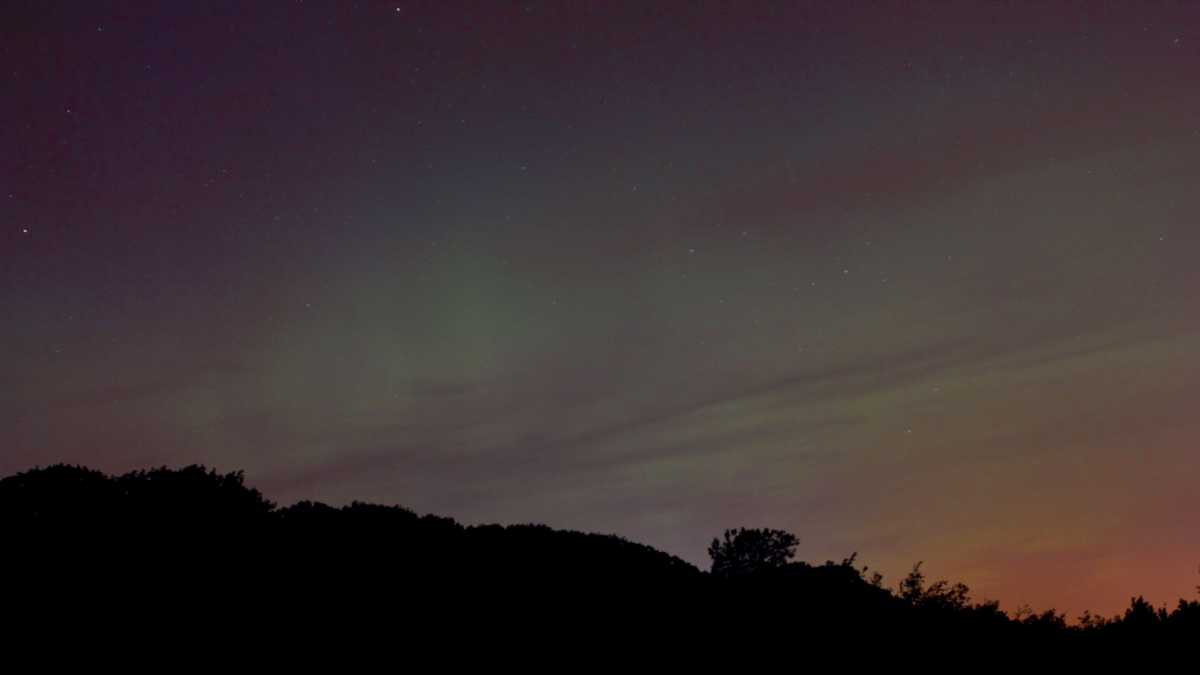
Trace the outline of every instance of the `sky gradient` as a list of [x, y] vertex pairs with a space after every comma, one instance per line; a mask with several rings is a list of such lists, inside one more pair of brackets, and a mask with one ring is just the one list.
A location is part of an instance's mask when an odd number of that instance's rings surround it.
[[1114, 612], [1140, 593], [1156, 604], [1194, 596], [1200, 562], [1200, 330], [1196, 294], [1200, 286], [1200, 5], [1132, 3], [597, 3], [313, 2], [11, 3], [0, 28], [0, 319], [0, 475], [60, 461], [109, 470], [196, 463], [237, 470], [274, 500], [381, 501], [474, 522], [543, 522], [556, 527], [619, 533], [706, 566], [706, 544], [726, 526], [780, 527], [798, 534], [801, 559], [840, 559], [853, 552], [893, 584], [919, 559], [929, 575], [962, 581], [1003, 607]]

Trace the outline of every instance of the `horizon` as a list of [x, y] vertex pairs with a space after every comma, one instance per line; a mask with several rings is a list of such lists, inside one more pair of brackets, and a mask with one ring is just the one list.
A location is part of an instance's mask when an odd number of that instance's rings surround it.
[[[262, 492], [239, 470], [228, 471], [199, 464], [178, 464], [180, 465], [132, 468], [127, 472], [100, 472], [110, 479], [131, 472], [151, 472], [161, 469], [172, 471], [193, 468], [214, 472], [219, 476], [242, 475], [244, 487], [261, 494], [275, 511], [284, 511], [304, 503], [318, 504], [340, 509], [354, 504], [403, 508], [419, 517], [430, 516], [451, 518], [459, 525], [466, 528], [495, 526], [508, 527], [548, 527], [559, 532], [576, 532], [617, 538], [637, 544], [644, 544], [659, 552], [676, 558], [704, 573], [709, 573], [712, 564], [711, 551], [706, 550], [702, 560], [631, 538], [617, 531], [593, 531], [556, 527], [546, 521], [531, 521], [511, 522], [489, 521], [468, 522], [445, 514], [419, 511], [401, 503], [379, 503], [350, 498], [340, 503], [302, 498], [287, 503], [271, 499], [270, 495]], [[1195, 602], [1187, 596], [1164, 599], [1147, 598], [1143, 592], [1131, 593], [1125, 604], [1110, 612], [1098, 611], [1087, 605], [1073, 614], [1059, 607], [1038, 605], [1028, 602], [1006, 605], [995, 598], [983, 596], [971, 588], [970, 602], [977, 603], [998, 602], [1000, 611], [1012, 618], [1051, 611], [1063, 616], [1067, 625], [1079, 626], [1081, 617], [1086, 613], [1092, 617], [1119, 618], [1132, 601], [1143, 599], [1152, 607], [1171, 611], [1179, 601]], [[941, 580], [951, 584], [962, 583], [957, 579], [950, 579], [929, 572], [928, 561], [917, 559], [902, 574], [892, 575], [884, 574], [873, 565], [855, 566], [865, 580], [869, 579], [867, 572], [880, 574], [883, 588], [895, 593], [902, 591], [902, 583], [908, 574], [920, 569], [928, 584]], [[797, 557], [788, 562], [814, 566], [851, 562], [867, 563], [857, 550], [841, 556], [832, 556], [824, 559]], [[93, 467], [78, 465], [57, 464], [31, 467], [5, 476], [0, 476], [0, 480], [57, 466], [99, 471]], [[720, 538], [720, 533], [716, 532], [707, 540], [714, 545]], [[1193, 587], [1194, 594], [1200, 594], [1200, 583]]]
[[729, 527], [767, 527], [795, 533], [800, 560], [839, 560], [851, 553], [895, 581], [922, 559], [929, 577], [960, 581], [1003, 606], [1112, 614], [1142, 594], [1156, 606], [1195, 596], [1200, 566], [1200, 420], [1191, 411], [1200, 387], [1197, 165], [1200, 161], [1200, 6], [879, 2], [348, 2], [78, 3], [15, 2], [0, 30], [6, 100], [0, 120], [0, 296], [10, 386], [0, 392], [0, 476], [60, 462], [116, 473], [144, 466], [200, 464], [239, 470], [271, 500], [390, 503], [467, 522], [538, 522], [562, 529], [615, 533], [699, 564], [710, 539]]

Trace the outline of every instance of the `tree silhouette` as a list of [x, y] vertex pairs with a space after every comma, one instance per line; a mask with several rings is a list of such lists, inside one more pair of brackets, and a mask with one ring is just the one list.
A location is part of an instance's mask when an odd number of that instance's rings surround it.
[[598, 635], [613, 625], [657, 637], [674, 629], [678, 646], [704, 640], [749, 641], [877, 636], [908, 646], [931, 635], [974, 646], [1016, 645], [1032, 654], [1041, 649], [1103, 650], [1112, 644], [1161, 644], [1164, 638], [1191, 645], [1200, 633], [1200, 601], [1181, 599], [1172, 611], [1135, 596], [1124, 613], [1107, 618], [1085, 612], [1074, 625], [1053, 609], [1037, 612], [1027, 606], [1007, 615], [995, 601], [972, 602], [966, 585], [927, 579], [919, 562], [898, 584], [885, 588], [881, 576], [855, 566], [856, 556], [818, 566], [792, 560], [799, 541], [790, 532], [767, 529], [729, 529], [709, 547], [713, 573], [706, 574], [680, 558], [618, 536], [559, 530], [542, 525], [463, 525], [450, 518], [419, 514], [404, 507], [354, 502], [340, 507], [306, 501], [280, 508], [244, 482], [242, 472], [220, 473], [201, 466], [152, 469], [111, 476], [85, 468], [59, 465], [0, 478], [0, 567], [11, 582], [2, 593], [7, 611], [18, 598], [29, 597], [28, 606], [60, 608], [83, 602], [142, 607], [159, 622], [175, 611], [207, 623], [257, 617], [249, 608], [269, 608], [273, 621], [301, 615], [364, 616], [392, 606], [435, 626], [459, 626], [467, 614], [489, 628], [503, 622], [544, 631], [567, 629], [575, 636]]
[[712, 563], [711, 571], [714, 575], [722, 577], [740, 576], [786, 565], [793, 557], [799, 540], [794, 535], [784, 530], [739, 528], [725, 530], [722, 540], [714, 538], [708, 550]]

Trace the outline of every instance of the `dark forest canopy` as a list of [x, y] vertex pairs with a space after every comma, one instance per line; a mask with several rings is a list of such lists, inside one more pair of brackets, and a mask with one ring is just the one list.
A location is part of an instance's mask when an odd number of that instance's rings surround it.
[[439, 608], [472, 607], [476, 619], [502, 608], [546, 609], [546, 618], [620, 616], [628, 623], [667, 621], [675, 629], [728, 632], [801, 628], [831, 631], [882, 630], [894, 635], [925, 629], [965, 639], [1027, 640], [1043, 644], [1103, 643], [1124, 638], [1153, 639], [1200, 637], [1200, 602], [1181, 599], [1173, 609], [1156, 608], [1137, 596], [1121, 616], [1099, 617], [1087, 614], [1073, 622], [1052, 610], [1007, 614], [994, 602], [973, 600], [966, 585], [926, 580], [918, 565], [892, 588], [851, 557], [818, 565], [792, 561], [797, 537], [784, 531], [740, 528], [712, 541], [713, 570], [703, 571], [677, 557], [617, 536], [557, 530], [541, 525], [461, 525], [452, 519], [415, 513], [405, 508], [355, 502], [339, 508], [307, 500], [281, 508], [247, 485], [241, 472], [224, 474], [198, 466], [153, 469], [112, 476], [82, 467], [58, 465], [0, 478], [0, 526], [5, 534], [8, 572], [45, 582], [103, 589], [107, 586], [184, 590], [196, 594], [237, 591], [256, 597], [328, 607], [383, 603], [435, 603]]

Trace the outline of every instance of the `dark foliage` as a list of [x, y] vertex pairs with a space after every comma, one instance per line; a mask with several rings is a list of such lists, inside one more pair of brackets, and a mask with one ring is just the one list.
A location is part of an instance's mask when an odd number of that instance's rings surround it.
[[634, 642], [652, 637], [658, 648], [685, 649], [708, 640], [737, 640], [742, 644], [806, 640], [852, 642], [869, 638], [869, 644], [905, 648], [934, 636], [947, 644], [994, 649], [1087, 649], [1101, 654], [1119, 644], [1175, 641], [1181, 645], [1200, 637], [1200, 602], [1182, 600], [1170, 611], [1135, 597], [1124, 614], [1108, 618], [1085, 614], [1072, 624], [1051, 609], [1039, 614], [1023, 607], [1010, 617], [994, 602], [973, 602], [966, 585], [927, 581], [919, 564], [891, 591], [853, 557], [816, 566], [793, 561], [797, 537], [780, 530], [731, 529], [711, 545], [712, 573], [706, 573], [678, 558], [616, 536], [555, 530], [542, 525], [472, 526], [394, 506], [354, 503], [340, 508], [306, 501], [281, 509], [244, 484], [242, 473], [221, 474], [201, 467], [139, 471], [112, 477], [82, 467], [52, 466], [0, 479], [0, 527], [4, 533], [4, 600], [10, 609], [23, 597], [46, 611], [89, 605], [137, 610], [144, 617], [230, 622], [292, 621], [300, 617], [377, 616], [382, 620], [462, 632], [514, 631], [576, 641], [602, 634]]
[[740, 528], [724, 531], [723, 540], [714, 538], [708, 550], [712, 562], [711, 571], [713, 575], [721, 577], [742, 576], [784, 566], [794, 557], [798, 541], [794, 535], [786, 531], [771, 529], [755, 529]]

